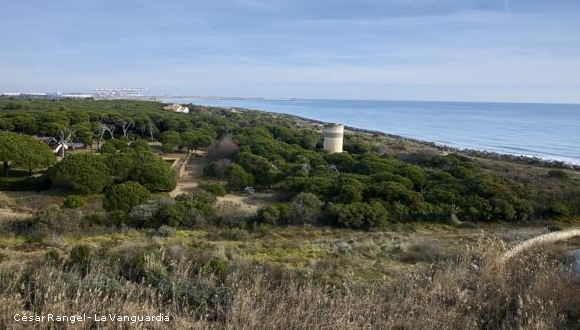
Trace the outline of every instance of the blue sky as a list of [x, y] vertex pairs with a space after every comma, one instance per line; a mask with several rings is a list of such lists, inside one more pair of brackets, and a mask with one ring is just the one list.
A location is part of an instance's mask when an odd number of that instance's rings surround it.
[[23, 91], [88, 91], [102, 87], [148, 87], [147, 94], [157, 94], [366, 99], [541, 102], [580, 102], [580, 0], [339, 0], [179, 0], [0, 0], [0, 92]]

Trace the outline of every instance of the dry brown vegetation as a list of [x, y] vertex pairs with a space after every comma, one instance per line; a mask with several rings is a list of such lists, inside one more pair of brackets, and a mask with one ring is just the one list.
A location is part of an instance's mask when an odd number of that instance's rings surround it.
[[[168, 228], [147, 233], [140, 231], [80, 238], [69, 237], [53, 243], [45, 255], [28, 258], [26, 262], [5, 264], [0, 269], [0, 328], [23, 329], [95, 329], [98, 325], [91, 321], [74, 323], [13, 322], [16, 313], [69, 315], [74, 314], [170, 315], [170, 322], [104, 322], [98, 326], [103, 329], [147, 328], [206, 329], [560, 329], [576, 325], [580, 316], [580, 285], [577, 278], [564, 267], [560, 251], [555, 247], [525, 253], [503, 265], [500, 260], [507, 244], [490, 235], [469, 234], [458, 244], [445, 244], [445, 239], [463, 234], [448, 228], [419, 228], [396, 229], [392, 232], [360, 233], [349, 231], [300, 228], [272, 229], [262, 228], [252, 232], [234, 229], [202, 231], [175, 231]], [[428, 231], [439, 232], [427, 240], [425, 235]]]

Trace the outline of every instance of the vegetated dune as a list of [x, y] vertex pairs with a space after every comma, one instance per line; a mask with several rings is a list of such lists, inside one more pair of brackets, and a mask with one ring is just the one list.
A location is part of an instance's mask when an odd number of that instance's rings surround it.
[[[103, 329], [138, 326], [154, 329], [454, 329], [564, 329], [568, 320], [575, 320], [579, 317], [580, 288], [566, 272], [559, 271], [558, 263], [545, 254], [536, 254], [512, 259], [509, 265], [499, 265], [504, 246], [497, 241], [484, 237], [464, 250], [455, 260], [444, 260], [433, 264], [423, 271], [411, 272], [391, 283], [380, 281], [367, 282], [347, 276], [336, 282], [326, 282], [320, 277], [324, 272], [341, 265], [338, 255], [314, 273], [296, 272], [263, 264], [247, 264], [234, 258], [230, 260], [176, 246], [151, 249], [146, 254], [130, 247], [116, 246], [104, 254], [87, 246], [75, 246], [68, 257], [50, 253], [46, 258], [10, 271], [0, 271], [0, 327], [44, 329], [50, 324], [39, 322], [14, 322], [14, 315], [29, 309], [36, 315], [76, 315], [86, 312], [88, 316], [113, 314], [133, 316], [162, 314], [170, 317], [167, 322], [104, 322], [98, 326]], [[78, 329], [93, 329], [96, 322], [89, 320], [69, 326]], [[345, 259], [356, 258], [346, 254]]]

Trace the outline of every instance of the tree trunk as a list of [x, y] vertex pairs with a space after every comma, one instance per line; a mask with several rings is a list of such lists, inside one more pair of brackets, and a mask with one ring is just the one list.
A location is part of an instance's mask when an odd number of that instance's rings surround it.
[[4, 161], [3, 164], [4, 172], [4, 176], [7, 177], [8, 177], [9, 166], [7, 161]]

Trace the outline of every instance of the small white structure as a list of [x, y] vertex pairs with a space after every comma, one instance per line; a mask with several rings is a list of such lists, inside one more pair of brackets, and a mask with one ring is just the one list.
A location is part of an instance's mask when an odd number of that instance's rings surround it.
[[328, 124], [323, 124], [323, 149], [328, 151], [331, 153], [341, 153], [343, 150], [344, 126], [341, 124], [332, 123]]
[[178, 104], [174, 104], [166, 106], [163, 108], [166, 110], [182, 113], [189, 113], [189, 109], [188, 107], [184, 107]]

